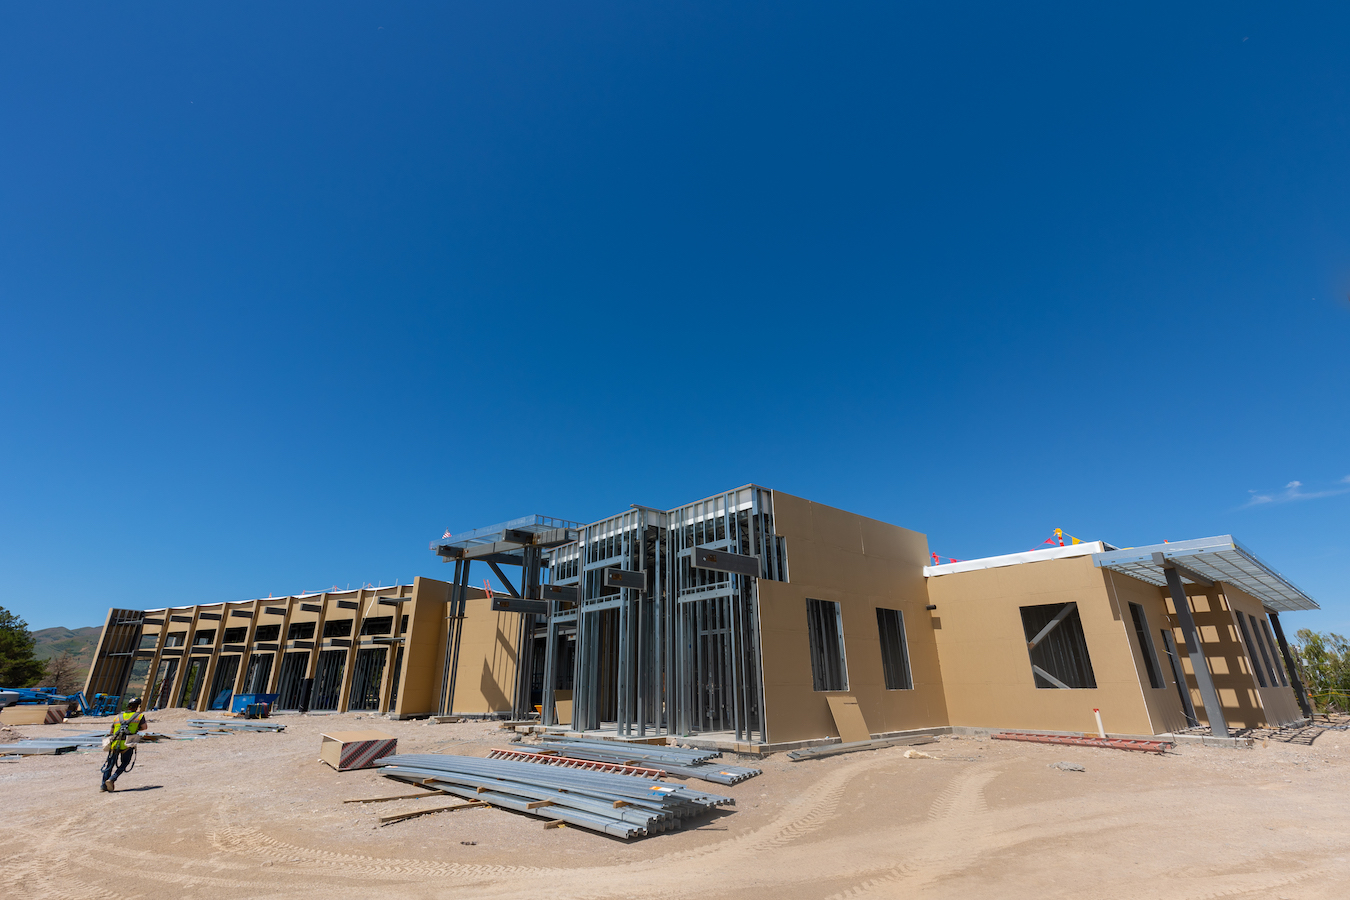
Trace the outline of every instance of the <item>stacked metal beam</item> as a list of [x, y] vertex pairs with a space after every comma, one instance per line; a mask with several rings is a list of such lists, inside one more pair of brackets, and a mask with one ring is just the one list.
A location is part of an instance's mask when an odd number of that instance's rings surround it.
[[760, 774], [762, 769], [725, 765], [715, 761], [720, 755], [719, 751], [567, 737], [559, 737], [541, 742], [541, 748], [574, 759], [586, 759], [619, 764], [640, 765], [680, 777], [692, 777], [716, 783], [730, 785], [739, 783]]
[[421, 784], [453, 795], [627, 839], [678, 829], [684, 819], [705, 813], [715, 807], [735, 804], [733, 799], [646, 778], [578, 770], [506, 760], [423, 754], [388, 757], [381, 761], [381, 773], [406, 782]]
[[285, 729], [285, 725], [257, 720], [214, 720], [190, 719], [187, 723], [190, 729], [179, 733], [234, 732], [279, 732]]

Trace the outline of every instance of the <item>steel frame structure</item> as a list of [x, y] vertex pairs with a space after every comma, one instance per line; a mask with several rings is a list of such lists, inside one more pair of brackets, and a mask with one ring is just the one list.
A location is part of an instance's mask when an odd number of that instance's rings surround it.
[[[572, 729], [586, 731], [612, 727], [622, 736], [729, 732], [738, 740], [767, 742], [758, 602], [758, 579], [788, 580], [785, 541], [773, 531], [772, 491], [751, 485], [666, 511], [640, 506], [584, 527], [579, 540], [547, 550], [548, 584], [576, 587], [577, 603], [551, 602], [545, 627], [542, 720], [545, 725], [558, 725], [555, 698], [564, 643], [575, 639], [572, 685]], [[758, 575], [740, 574], [696, 566], [695, 550], [712, 550], [754, 559]], [[642, 573], [644, 589], [616, 587], [606, 584], [607, 569]]]

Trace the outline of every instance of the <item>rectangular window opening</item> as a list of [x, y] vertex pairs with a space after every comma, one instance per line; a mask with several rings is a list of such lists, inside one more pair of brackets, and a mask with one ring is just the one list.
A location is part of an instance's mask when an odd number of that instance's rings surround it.
[[185, 641], [186, 633], [185, 631], [168, 633], [165, 640], [165, 647], [182, 647]]
[[1145, 611], [1142, 605], [1131, 602], [1129, 605], [1138, 641], [1151, 687], [1155, 689], [1160, 689], [1165, 687], [1160, 665], [1148, 626]]
[[269, 625], [260, 625], [255, 629], [254, 642], [273, 642], [278, 640], [280, 633], [281, 624], [271, 624]]
[[247, 637], [247, 626], [242, 626], [238, 627], [225, 628], [222, 637], [223, 643], [228, 644], [236, 644], [243, 643]]
[[211, 630], [199, 631], [193, 636], [192, 646], [208, 646], [214, 643], [216, 631], [212, 628]]
[[1276, 644], [1267, 619], [1264, 615], [1259, 618], [1253, 617], [1253, 621], [1257, 623], [1257, 629], [1264, 634], [1265, 645], [1270, 647], [1271, 664], [1270, 669], [1272, 687], [1277, 679], [1282, 686], [1288, 686], [1283, 666], [1279, 665], [1280, 661], [1276, 655]]
[[323, 632], [323, 638], [337, 638], [350, 637], [352, 633], [353, 619], [343, 619], [341, 620], [329, 620], [324, 623]]
[[881, 608], [876, 608], [885, 686], [887, 690], [908, 690], [913, 688], [912, 677], [908, 656], [903, 616], [900, 610]]
[[842, 631], [842, 623], [839, 603], [807, 598], [808, 627], [814, 691], [846, 691], [848, 687], [845, 652]]
[[1255, 643], [1249, 630], [1246, 615], [1240, 611], [1236, 611], [1237, 618], [1248, 654], [1249, 662], [1261, 688], [1267, 687], [1265, 672], [1266, 667], [1259, 662]]
[[315, 628], [315, 623], [311, 621], [309, 622], [296, 622], [289, 625], [287, 636], [287, 640], [306, 640], [314, 638]]
[[1051, 689], [1095, 689], [1096, 684], [1077, 603], [1067, 603], [1020, 607], [1021, 615], [1036, 687]]

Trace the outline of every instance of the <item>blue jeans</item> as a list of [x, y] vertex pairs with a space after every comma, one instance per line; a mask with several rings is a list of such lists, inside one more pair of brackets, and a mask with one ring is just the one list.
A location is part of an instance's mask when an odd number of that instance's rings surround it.
[[125, 772], [132, 762], [135, 749], [128, 747], [127, 749], [110, 751], [102, 771], [102, 780], [115, 782], [118, 777]]

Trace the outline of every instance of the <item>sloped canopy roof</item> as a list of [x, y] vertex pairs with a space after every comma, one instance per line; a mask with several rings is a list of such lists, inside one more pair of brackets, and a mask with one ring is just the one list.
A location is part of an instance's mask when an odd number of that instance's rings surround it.
[[1164, 560], [1174, 560], [1180, 565], [1212, 581], [1230, 584], [1260, 600], [1266, 608], [1279, 612], [1319, 609], [1317, 602], [1311, 598], [1229, 535], [1116, 550], [1093, 554], [1094, 565], [1128, 575], [1151, 584], [1162, 586], [1166, 584], [1163, 568], [1155, 559], [1154, 554], [1161, 554]]

